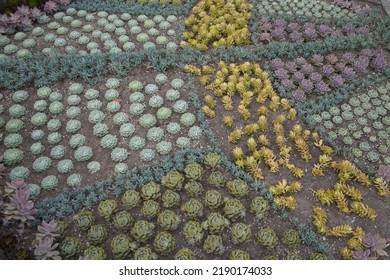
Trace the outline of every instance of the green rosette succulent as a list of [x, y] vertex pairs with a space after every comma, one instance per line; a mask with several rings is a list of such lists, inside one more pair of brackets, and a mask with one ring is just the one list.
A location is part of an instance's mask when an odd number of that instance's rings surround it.
[[200, 243], [203, 238], [204, 234], [202, 227], [200, 223], [196, 221], [188, 221], [183, 228], [182, 232], [186, 240], [189, 245], [194, 245]]
[[168, 189], [162, 196], [162, 198], [163, 206], [167, 208], [175, 207], [179, 205], [180, 203], [180, 196], [178, 193]]
[[74, 216], [73, 218], [76, 225], [79, 229], [84, 231], [88, 230], [91, 226], [94, 220], [94, 217], [91, 211], [85, 211], [75, 215]]
[[208, 183], [215, 187], [219, 188], [225, 185], [225, 178], [223, 174], [219, 171], [215, 171], [211, 173], [207, 181], [208, 181]]
[[296, 253], [291, 252], [293, 253], [288, 253], [285, 257], [284, 259], [287, 260], [301, 260], [302, 258]]
[[181, 190], [183, 186], [184, 178], [178, 171], [169, 171], [166, 175], [162, 177], [161, 181], [162, 185], [174, 191]]
[[210, 234], [218, 235], [222, 233], [225, 228], [230, 224], [229, 220], [224, 217], [224, 216], [217, 212], [213, 212], [208, 216], [207, 220], [202, 223], [202, 227], [206, 230], [208, 230]]
[[188, 195], [191, 196], [196, 197], [202, 194], [204, 189], [203, 188], [202, 184], [200, 182], [193, 180], [191, 180], [185, 184], [184, 188]]
[[159, 203], [153, 200], [146, 200], [141, 208], [140, 213], [147, 219], [152, 219], [157, 216], [160, 211], [160, 207]]
[[233, 225], [231, 229], [232, 238], [232, 242], [235, 244], [239, 244], [247, 242], [251, 240], [251, 236], [252, 236], [250, 227], [247, 225], [243, 223], [237, 223]]
[[227, 182], [227, 188], [230, 194], [231, 194], [237, 198], [241, 198], [245, 196], [249, 193], [249, 187], [246, 183], [246, 182], [240, 179], [235, 179], [232, 181]]
[[196, 260], [195, 253], [190, 249], [186, 248], [182, 248], [174, 255], [174, 259], [177, 260]]
[[88, 260], [105, 260], [107, 259], [107, 255], [105, 251], [102, 247], [90, 246], [84, 252], [84, 258]]
[[225, 251], [225, 247], [223, 246], [222, 237], [218, 235], [208, 235], [205, 241], [203, 247], [203, 251], [204, 249], [205, 253], [210, 254], [220, 255]]
[[134, 252], [134, 256], [133, 259], [136, 260], [157, 260], [158, 257], [156, 253], [155, 253], [148, 247], [140, 247]]
[[22, 150], [16, 148], [12, 148], [6, 150], [3, 155], [3, 160], [4, 164], [11, 166], [19, 163], [23, 160], [24, 156], [24, 154]]
[[121, 234], [114, 236], [113, 239], [112, 238], [110, 245], [113, 256], [116, 259], [126, 259], [130, 253], [131, 251], [135, 251], [137, 249], [138, 245], [134, 242], [133, 243], [131, 239], [128, 235]]
[[101, 244], [106, 239], [107, 235], [107, 230], [105, 226], [101, 224], [97, 224], [99, 225], [92, 225], [88, 231], [88, 238], [91, 243], [95, 245]]
[[320, 253], [312, 253], [314, 254], [310, 255], [309, 259], [312, 260], [327, 260], [329, 259], [327, 255]]
[[180, 222], [180, 219], [178, 215], [174, 212], [170, 210], [165, 210], [159, 214], [157, 218], [157, 224], [163, 229], [167, 231], [171, 231], [176, 230]]
[[248, 252], [245, 251], [240, 249], [235, 249], [237, 250], [233, 250], [229, 255], [229, 260], [250, 260], [250, 256]]
[[153, 242], [153, 245], [157, 253], [159, 253], [162, 255], [167, 255], [174, 251], [176, 247], [176, 243], [175, 239], [170, 233], [163, 231], [164, 232], [159, 232], [156, 236]]
[[190, 219], [198, 220], [203, 214], [203, 205], [199, 200], [195, 199], [191, 199], [188, 201], [181, 207], [181, 211], [183, 211], [186, 216]]
[[104, 200], [99, 203], [98, 210], [99, 214], [107, 220], [110, 220], [112, 216], [117, 210], [117, 204], [115, 200]]
[[191, 163], [193, 164], [189, 164], [185, 167], [184, 171], [186, 178], [194, 180], [201, 180], [203, 175], [205, 172], [203, 168], [200, 164], [196, 163]]
[[270, 208], [268, 201], [263, 198], [264, 197], [258, 196], [254, 198], [253, 198], [250, 205], [250, 212], [254, 214], [256, 218], [256, 219], [260, 220], [264, 218], [267, 215]]
[[59, 245], [59, 252], [63, 259], [72, 259], [76, 257], [77, 255], [81, 250], [82, 246], [80, 241], [78, 238], [70, 237], [66, 237]]
[[259, 243], [259, 244], [264, 246], [268, 249], [273, 249], [276, 245], [278, 243], [278, 239], [274, 230], [268, 227], [266, 228], [260, 228], [256, 236]]
[[132, 228], [131, 231], [132, 236], [136, 239], [136, 241], [140, 243], [144, 243], [148, 241], [152, 236], [154, 231], [155, 226], [154, 224], [144, 220], [140, 220], [135, 223]]
[[235, 221], [240, 218], [244, 218], [246, 215], [246, 210], [243, 204], [237, 199], [235, 198], [225, 199], [225, 204], [223, 210], [225, 217], [232, 221]]
[[129, 210], [137, 206], [141, 200], [140, 195], [137, 191], [133, 190], [127, 190], [123, 195], [121, 199], [122, 205]]
[[161, 195], [160, 190], [160, 185], [154, 182], [150, 182], [141, 187], [140, 194], [143, 200], [149, 200], [151, 199], [155, 200], [159, 199]]
[[114, 225], [119, 228], [124, 229], [129, 229], [131, 228], [134, 221], [133, 217], [128, 212], [124, 211], [120, 211], [114, 215], [113, 222]]
[[224, 202], [221, 194], [216, 190], [208, 190], [205, 195], [205, 199], [204, 199], [206, 206], [207, 206], [212, 209], [216, 209], [222, 206]]
[[294, 247], [300, 244], [301, 242], [301, 240], [298, 231], [293, 229], [286, 229], [288, 230], [284, 231], [282, 238], [282, 242], [286, 244], [286, 245], [290, 247]]

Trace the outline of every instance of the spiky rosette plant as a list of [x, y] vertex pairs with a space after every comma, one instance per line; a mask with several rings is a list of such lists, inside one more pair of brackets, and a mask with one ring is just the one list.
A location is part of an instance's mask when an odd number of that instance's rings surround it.
[[224, 217], [224, 216], [217, 212], [212, 212], [207, 218], [207, 220], [202, 223], [202, 227], [206, 230], [208, 230], [210, 234], [214, 234], [217, 235], [221, 234], [226, 227], [230, 225], [230, 224], [229, 220]]
[[113, 214], [117, 211], [117, 204], [115, 200], [104, 200], [99, 203], [98, 210], [99, 214], [107, 220], [109, 220], [111, 219]]
[[132, 226], [134, 222], [134, 220], [132, 216], [126, 211], [120, 211], [114, 215], [113, 222], [114, 225], [119, 228], [124, 229], [130, 229]]
[[110, 246], [113, 256], [116, 259], [126, 259], [130, 253], [131, 251], [135, 251], [138, 247], [137, 243], [133, 242], [129, 236], [123, 234], [119, 234], [119, 235], [114, 236], [111, 241]]
[[81, 243], [79, 239], [74, 237], [67, 237], [60, 243], [59, 248], [59, 250], [62, 257], [62, 258], [67, 259], [72, 259], [76, 257], [79, 252], [80, 252], [82, 247]]
[[57, 249], [59, 245], [58, 243], [54, 243], [54, 238], [50, 236], [44, 238], [43, 239], [37, 240], [36, 245], [35, 243], [34, 255], [37, 260], [45, 260], [47, 259], [60, 260], [61, 258], [59, 251], [55, 249]]
[[249, 187], [246, 183], [246, 182], [240, 179], [235, 179], [232, 181], [227, 182], [227, 188], [229, 192], [229, 193], [238, 198], [241, 198], [245, 196], [249, 193]]
[[105, 260], [107, 259], [107, 255], [105, 251], [102, 247], [98, 247], [91, 245], [93, 246], [89, 246], [84, 252], [84, 258], [88, 260]]
[[258, 241], [260, 245], [262, 245], [269, 249], [273, 249], [276, 245], [278, 243], [278, 239], [274, 230], [268, 227], [269, 228], [260, 228], [256, 235]]
[[155, 253], [148, 247], [140, 247], [134, 252], [134, 256], [133, 259], [136, 260], [157, 260], [158, 257], [156, 253]]
[[235, 223], [231, 228], [232, 241], [234, 244], [238, 244], [247, 242], [251, 240], [251, 236], [252, 236], [250, 227], [247, 225], [243, 223]]
[[250, 260], [250, 256], [248, 252], [245, 251], [240, 249], [235, 249], [237, 250], [233, 250], [229, 255], [229, 260]]
[[235, 221], [240, 218], [244, 218], [246, 215], [246, 210], [243, 204], [238, 199], [234, 198], [229, 198], [231, 199], [225, 199], [225, 203], [224, 205], [223, 212], [225, 217], [232, 221]]
[[203, 205], [199, 200], [195, 199], [192, 198], [184, 204], [182, 205], [181, 210], [189, 219], [193, 219], [196, 220], [200, 218], [203, 214]]
[[140, 195], [137, 191], [133, 190], [127, 190], [123, 195], [121, 199], [122, 205], [129, 210], [137, 206], [141, 200]]
[[189, 245], [194, 245], [200, 243], [200, 242], [203, 238], [204, 234], [202, 227], [200, 223], [196, 221], [188, 221], [183, 228], [182, 233], [184, 236], [186, 240]]
[[147, 219], [151, 219], [157, 216], [160, 211], [160, 207], [159, 203], [153, 200], [146, 200], [141, 208], [140, 213]]
[[73, 218], [76, 225], [79, 229], [84, 231], [88, 230], [91, 226], [94, 220], [94, 217], [91, 211], [85, 211], [75, 215], [74, 216]]
[[166, 175], [162, 177], [161, 181], [162, 185], [172, 190], [176, 191], [181, 190], [183, 186], [184, 178], [178, 171], [169, 171]]
[[270, 208], [270, 206], [267, 200], [260, 196], [256, 196], [258, 197], [253, 198], [250, 205], [250, 212], [253, 213], [258, 220], [264, 219], [266, 215], [267, 215]]
[[153, 199], [156, 200], [160, 198], [161, 196], [160, 189], [160, 185], [154, 182], [149, 182], [141, 187], [140, 194], [142, 198], [142, 199], [147, 200]]
[[175, 230], [178, 226], [180, 222], [180, 219], [178, 215], [174, 212], [170, 210], [165, 210], [159, 214], [157, 218], [157, 224], [163, 229], [167, 231], [171, 231]]
[[184, 171], [186, 178], [194, 180], [201, 180], [205, 172], [203, 168], [200, 164], [196, 163], [191, 163], [193, 164], [189, 164], [185, 167]]
[[206, 206], [207, 206], [212, 209], [216, 209], [222, 206], [224, 202], [222, 197], [221, 193], [216, 190], [208, 190], [205, 195], [205, 199], [204, 199]]
[[215, 152], [210, 152], [205, 156], [204, 160], [204, 164], [214, 170], [216, 168], [221, 165], [221, 156]]
[[191, 249], [185, 248], [183, 248], [178, 251], [177, 252], [174, 257], [175, 260], [195, 260], [196, 258], [195, 254]]
[[101, 224], [97, 224], [99, 225], [92, 225], [88, 231], [88, 239], [92, 244], [97, 245], [103, 243], [107, 236], [107, 230], [105, 226]]
[[221, 255], [225, 250], [225, 248], [223, 244], [222, 237], [218, 235], [208, 235], [204, 242], [203, 249], [206, 252], [204, 253], [210, 254]]
[[136, 239], [136, 241], [140, 243], [144, 243], [146, 242], [152, 237], [155, 226], [154, 224], [144, 220], [140, 220], [135, 223], [132, 228], [131, 231], [132, 236]]
[[162, 255], [167, 255], [174, 251], [176, 247], [176, 243], [175, 239], [170, 233], [163, 231], [164, 232], [159, 232], [154, 239], [153, 244], [154, 247], [156, 251]]
[[178, 206], [180, 203], [180, 196], [178, 193], [168, 189], [162, 196], [161, 201], [162, 199], [163, 205], [163, 206], [167, 208], [174, 207]]
[[301, 240], [298, 231], [293, 229], [289, 229], [285, 231], [284, 232], [282, 238], [282, 242], [286, 244], [287, 246], [292, 247], [299, 245], [301, 242]]

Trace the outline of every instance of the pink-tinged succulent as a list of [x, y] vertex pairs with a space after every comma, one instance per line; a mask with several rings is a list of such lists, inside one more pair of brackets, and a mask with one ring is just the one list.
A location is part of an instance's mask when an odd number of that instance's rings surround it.
[[295, 42], [299, 41], [303, 39], [302, 33], [301, 33], [297, 31], [292, 31], [294, 32], [290, 33], [289, 38], [291, 41]]
[[349, 80], [354, 79], [356, 76], [356, 72], [350, 67], [346, 67], [342, 70], [342, 74], [344, 77], [345, 78]]
[[23, 189], [17, 189], [14, 194], [11, 198], [10, 200], [12, 204], [16, 205], [16, 210], [14, 213], [14, 219], [18, 219], [19, 220], [23, 223], [28, 221], [29, 220], [34, 220], [34, 216], [32, 216], [36, 213], [37, 209], [34, 208], [34, 202], [30, 200], [29, 201], [30, 194], [29, 190], [25, 188]]
[[354, 61], [355, 56], [356, 55], [350, 52], [347, 52], [342, 55], [342, 59], [347, 63], [352, 63], [353, 59]]
[[275, 76], [280, 79], [282, 80], [284, 79], [288, 79], [289, 77], [287, 70], [283, 69], [284, 68], [279, 68], [279, 69], [275, 71]]
[[321, 95], [325, 94], [331, 91], [330, 87], [323, 81], [321, 81], [317, 83], [315, 87], [317, 93]]
[[301, 88], [304, 92], [308, 93], [312, 91], [314, 87], [313, 83], [309, 80], [307, 79], [303, 79], [299, 84]]
[[329, 26], [325, 25], [321, 24], [323, 25], [321, 25], [318, 27], [318, 31], [322, 37], [327, 37], [331, 32], [331, 28]]
[[281, 81], [282, 86], [287, 90], [290, 90], [294, 88], [295, 87], [293, 82], [289, 79], [285, 79]]
[[[377, 172], [377, 176], [383, 178], [386, 182], [390, 183], [390, 165], [381, 165], [378, 170]], [[388, 242], [389, 244], [390, 242], [390, 238]]]
[[275, 28], [272, 32], [272, 36], [275, 38], [280, 40], [284, 38], [286, 34], [285, 33], [284, 27], [279, 27]]
[[272, 28], [272, 24], [270, 22], [266, 21], [264, 22], [262, 22], [260, 26], [260, 29], [263, 31], [270, 31]]
[[362, 241], [363, 245], [373, 253], [379, 256], [388, 256], [388, 254], [384, 249], [390, 245], [385, 238], [380, 237], [378, 233], [374, 235], [370, 233], [367, 233], [364, 237]]
[[375, 55], [375, 53], [372, 49], [368, 49], [367, 48], [363, 49], [360, 51], [360, 54], [365, 56], [370, 57]]
[[322, 75], [316, 72], [315, 72], [311, 74], [310, 75], [310, 80], [313, 82], [317, 83], [321, 81], [322, 79]]
[[382, 56], [379, 56], [375, 57], [372, 61], [372, 66], [376, 69], [382, 69], [386, 68], [386, 62], [384, 57]]
[[272, 36], [268, 33], [266, 32], [264, 32], [260, 34], [259, 38], [261, 42], [265, 42], [268, 43], [272, 40]]
[[33, 7], [35, 8], [30, 9], [30, 15], [29, 15], [32, 20], [35, 20], [39, 18], [43, 15], [43, 12], [38, 9], [39, 8]]
[[339, 88], [343, 86], [344, 84], [344, 79], [339, 75], [334, 75], [330, 77], [330, 81], [332, 86], [335, 88]]
[[370, 30], [367, 26], [362, 26], [356, 29], [356, 33], [361, 34], [368, 34]]
[[311, 61], [315, 64], [313, 65], [319, 66], [323, 65], [324, 57], [322, 55], [318, 54], [314, 54], [311, 58]]
[[299, 102], [302, 102], [306, 100], [306, 98], [305, 94], [302, 90], [298, 89], [299, 90], [294, 91], [292, 95], [295, 100]]
[[283, 29], [285, 28], [287, 24], [285, 20], [283, 19], [277, 19], [274, 21], [274, 25], [279, 28], [283, 28]]
[[351, 23], [346, 23], [343, 27], [342, 29], [344, 30], [342, 31], [348, 34], [350, 34], [354, 32], [355, 30], [355, 26]]
[[324, 65], [321, 70], [323, 75], [326, 77], [328, 77], [334, 73], [334, 68], [330, 65]]
[[32, 20], [28, 17], [25, 16], [20, 18], [19, 26], [22, 27], [31, 26], [32, 24]]
[[295, 62], [289, 61], [291, 62], [287, 62], [285, 65], [285, 67], [289, 72], [293, 72], [297, 71], [297, 66]]
[[299, 31], [300, 27], [298, 23], [297, 23], [291, 22], [293, 23], [289, 23], [287, 26], [287, 31], [292, 32], [294, 32]]
[[57, 11], [58, 10], [58, 6], [56, 2], [52, 1], [47, 1], [44, 5], [44, 11], [47, 13], [52, 13]]
[[306, 59], [302, 57], [297, 57], [295, 61], [297, 65], [302, 65], [307, 63]]
[[352, 66], [355, 71], [361, 73], [362, 73], [366, 72], [367, 68], [369, 65], [369, 58], [365, 56], [360, 56], [359, 58], [355, 60]]
[[356, 260], [371, 260], [376, 258], [371, 257], [370, 254], [371, 253], [370, 250], [364, 250], [361, 248], [356, 249], [358, 250], [352, 251], [352, 258]]
[[34, 254], [36, 258], [36, 259], [40, 260], [53, 259], [60, 260], [61, 258], [58, 250], [56, 250], [59, 245], [58, 243], [54, 243], [54, 238], [52, 237], [46, 237], [46, 238], [39, 240], [35, 246]]
[[301, 66], [301, 72], [305, 74], [305, 75], [309, 75], [314, 72], [314, 68], [311, 64], [307, 63], [303, 64]]
[[332, 64], [336, 64], [338, 61], [338, 57], [334, 54], [330, 54], [326, 56], [325, 55], [325, 59], [328, 63]]
[[19, 24], [21, 16], [19, 14], [14, 13], [10, 14], [10, 15], [8, 19], [8, 24], [17, 25]]
[[299, 83], [301, 81], [302, 81], [305, 77], [303, 73], [298, 71], [297, 73], [296, 71], [293, 75], [293, 80]]
[[346, 66], [345, 63], [341, 62], [337, 62], [339, 63], [336, 63], [334, 67], [336, 71], [337, 71], [341, 72], [345, 67]]
[[271, 61], [271, 65], [274, 69], [278, 69], [283, 67], [284, 66], [284, 62], [279, 58], [276, 58]]
[[72, 1], [70, 0], [54, 0], [59, 4], [61, 4], [66, 5], [70, 3]]
[[352, 3], [348, 1], [344, 0], [335, 0], [335, 4], [343, 8], [350, 8]]
[[342, 37], [343, 35], [341, 30], [335, 30], [331, 33], [333, 37]]
[[42, 239], [49, 237], [55, 238], [60, 236], [59, 231], [59, 227], [58, 223], [54, 220], [53, 220], [48, 223], [46, 221], [42, 221], [42, 225], [38, 225], [38, 231], [37, 238]]
[[368, 14], [371, 10], [371, 8], [370, 7], [366, 5], [366, 6], [359, 8], [361, 9], [356, 10], [356, 14], [359, 15], [363, 15]]
[[310, 29], [315, 29], [315, 24], [314, 24], [310, 22], [306, 22], [303, 26], [306, 30], [307, 28]]
[[317, 33], [315, 29], [316, 28], [305, 28], [304, 33], [305, 37], [309, 38], [310, 39], [315, 39], [317, 37]]
[[29, 16], [30, 12], [30, 10], [28, 6], [24, 5], [17, 7], [16, 13], [20, 15], [21, 16]]

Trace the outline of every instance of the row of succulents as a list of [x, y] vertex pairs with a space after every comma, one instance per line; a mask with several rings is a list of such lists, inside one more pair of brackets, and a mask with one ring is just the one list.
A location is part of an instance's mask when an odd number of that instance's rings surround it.
[[[135, 190], [127, 190], [120, 198], [120, 203], [112, 199], [107, 199], [100, 202], [95, 211], [84, 211], [76, 213], [72, 218], [65, 221], [57, 221], [62, 230], [57, 238], [59, 242], [58, 250], [61, 257], [65, 259], [83, 258], [92, 259], [144, 259], [149, 260], [167, 257], [174, 259], [214, 258], [223, 255], [231, 259], [246, 259], [277, 258], [277, 255], [269, 256], [275, 249], [279, 253], [284, 252], [278, 256], [288, 259], [306, 258], [295, 253], [302, 241], [297, 230], [290, 228], [277, 233], [267, 225], [267, 216], [271, 214], [270, 205], [262, 196], [253, 195], [247, 210], [241, 199], [248, 199], [251, 191], [246, 183], [240, 179], [225, 181], [227, 177], [220, 166], [221, 158], [217, 153], [208, 153], [203, 164], [194, 163], [186, 165], [183, 173], [172, 170], [163, 176], [160, 183], [150, 182]], [[251, 255], [246, 250], [248, 244], [259, 248]], [[76, 235], [65, 233], [66, 226], [76, 229]], [[309, 258], [327, 257], [313, 253]], [[185, 242], [183, 248], [178, 247], [178, 240]], [[36, 254], [37, 259], [50, 254]], [[110, 226], [115, 228], [115, 235], [109, 231]], [[258, 220], [262, 220], [262, 226], [256, 226]], [[94, 212], [98, 213], [105, 223], [100, 220]], [[52, 256], [59, 256], [56, 252]], [[279, 219], [276, 215], [273, 219]], [[49, 246], [48, 251], [53, 250]]]
[[307, 98], [312, 97], [314, 92], [317, 95], [329, 94], [333, 90], [341, 88], [350, 81], [361, 78], [371, 71], [380, 71], [384, 69], [388, 66], [385, 58], [386, 52], [381, 49], [363, 49], [357, 53], [345, 52], [341, 54], [335, 54], [331, 53], [324, 56], [319, 54], [315, 54], [308, 58], [298, 57], [291, 61], [286, 62], [279, 58], [276, 58], [271, 61], [271, 66], [275, 78], [279, 81], [286, 91], [291, 92], [293, 99], [299, 102], [303, 102]]
[[297, 0], [276, 0], [266, 0], [256, 4], [256, 7], [260, 14], [266, 15], [271, 14], [287, 14], [292, 15], [312, 17], [321, 18], [344, 17], [352, 18], [356, 15], [354, 12], [346, 8], [342, 8], [330, 3], [327, 1], [305, 0], [301, 1]]
[[129, 0], [126, 2], [135, 2], [143, 4], [152, 4], [166, 6], [172, 5], [174, 6], [178, 6], [182, 5], [187, 2], [189, 1], [187, 0]]
[[[157, 15], [152, 18], [145, 15], [133, 16], [127, 13], [119, 14], [110, 14], [103, 11], [96, 13], [89, 13], [84, 10], [77, 11], [73, 8], [69, 8], [64, 12], [57, 12], [51, 17], [45, 15], [38, 19], [39, 24], [32, 28], [12, 34], [0, 36], [0, 46], [3, 50], [3, 56], [8, 56], [27, 57], [38, 51], [48, 54], [55, 50], [59, 52], [73, 53], [77, 52], [82, 54], [93, 53], [109, 52], [113, 53], [138, 49], [159, 48], [165, 48], [169, 50], [176, 50], [177, 46], [175, 38], [177, 37], [175, 29], [177, 17], [173, 15], [165, 17]], [[46, 47], [49, 43], [52, 47]]]
[[258, 23], [259, 30], [256, 32], [261, 43], [265, 44], [276, 41], [279, 42], [306, 42], [323, 39], [330, 37], [334, 37], [347, 36], [355, 34], [367, 34], [370, 32], [370, 28], [363, 24], [355, 24], [350, 22], [341, 27], [336, 27], [325, 24], [316, 24], [311, 22], [301, 23], [291, 21], [287, 21], [282, 18], [271, 19], [264, 17]]
[[351, 147], [352, 154], [358, 162], [364, 160], [364, 162], [376, 166], [380, 164], [390, 165], [390, 159], [389, 155], [390, 149], [390, 118], [389, 114], [390, 110], [390, 83], [388, 82], [378, 87], [370, 90], [364, 93], [357, 94], [345, 102], [320, 113], [310, 116], [315, 121], [316, 125], [323, 128], [326, 135], [340, 145], [343, 146]]
[[[8, 112], [4, 112], [5, 106], [0, 105], [0, 114], [8, 113], [7, 118], [0, 116], [0, 125], [5, 128], [4, 139], [4, 161], [6, 165], [14, 167], [9, 175], [14, 180], [19, 179], [28, 180], [32, 172], [43, 175], [53, 169], [58, 176], [50, 175], [43, 178], [41, 182], [37, 182], [44, 190], [53, 190], [61, 184], [59, 177], [67, 176], [67, 186], [79, 186], [82, 182], [82, 176], [78, 173], [74, 173], [78, 166], [85, 166], [90, 174], [97, 173], [101, 168], [101, 163], [94, 158], [94, 152], [89, 145], [96, 140], [100, 145], [114, 164], [114, 173], [125, 173], [129, 168], [127, 161], [131, 153], [137, 152], [142, 162], [149, 162], [160, 156], [168, 155], [175, 148], [184, 149], [193, 146], [203, 135], [202, 129], [198, 126], [195, 114], [191, 112], [189, 104], [181, 93], [185, 82], [179, 78], [170, 79], [164, 74], [156, 74], [152, 84], [133, 79], [128, 85], [128, 95], [119, 92], [122, 80], [115, 78], [107, 79], [102, 91], [92, 88], [87, 89], [81, 83], [71, 83], [65, 92], [54, 91], [49, 87], [41, 87], [33, 94], [23, 90], [16, 91], [10, 95]], [[88, 114], [88, 126], [92, 127], [93, 137], [88, 139], [86, 129], [80, 120], [83, 115], [82, 111]], [[31, 155], [34, 159], [31, 166], [22, 165], [24, 157]], [[29, 134], [34, 143], [27, 148], [24, 139]], [[29, 112], [27, 104], [33, 104], [33, 112]], [[125, 141], [129, 144], [127, 146], [119, 145]], [[63, 119], [62, 115], [66, 115], [67, 120]], [[88, 111], [83, 110], [85, 104]], [[165, 90], [165, 96], [161, 94]]]

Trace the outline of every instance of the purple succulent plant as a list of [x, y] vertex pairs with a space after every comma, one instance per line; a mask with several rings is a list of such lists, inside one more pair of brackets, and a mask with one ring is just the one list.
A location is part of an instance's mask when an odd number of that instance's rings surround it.
[[291, 62], [287, 62], [285, 65], [285, 68], [290, 72], [295, 72], [297, 69], [297, 65], [293, 62], [289, 61]]
[[301, 33], [297, 31], [293, 31], [293, 32], [289, 34], [289, 39], [294, 42], [295, 42], [299, 41], [303, 39], [303, 37]]
[[317, 83], [315, 87], [316, 92], [321, 95], [325, 94], [331, 91], [330, 87], [323, 81], [321, 81]]
[[297, 23], [291, 22], [293, 23], [289, 23], [287, 26], [287, 31], [291, 32], [298, 31], [299, 31], [300, 27], [298, 23]]
[[44, 5], [44, 11], [47, 13], [52, 13], [57, 11], [58, 10], [58, 6], [56, 2], [52, 1], [47, 1]]
[[60, 4], [66, 5], [70, 3], [71, 0], [56, 0], [57, 3]]
[[350, 67], [346, 67], [342, 70], [342, 74], [344, 77], [345, 78], [349, 80], [354, 79], [356, 76], [356, 72]]
[[374, 58], [373, 58], [371, 63], [374, 68], [377, 69], [382, 69], [386, 68], [386, 62], [384, 57], [382, 56], [378, 56]]
[[332, 64], [336, 64], [338, 61], [338, 57], [334, 54], [330, 54], [326, 56], [325, 55], [325, 59], [328, 63]]
[[338, 75], [334, 75], [330, 77], [330, 81], [332, 86], [335, 88], [339, 88], [343, 86], [344, 84], [344, 78], [343, 80], [342, 76]]
[[305, 77], [303, 73], [298, 71], [297, 73], [296, 71], [293, 75], [293, 80], [299, 83], [301, 81], [302, 81]]
[[269, 33], [265, 32], [264, 32], [260, 34], [259, 38], [261, 42], [269, 43], [272, 39], [272, 37]]
[[362, 241], [363, 245], [373, 253], [374, 253], [379, 256], [388, 256], [387, 252], [383, 250], [390, 245], [390, 243], [388, 243], [386, 239], [381, 237], [377, 234], [374, 235], [370, 233], [367, 233], [364, 237]]
[[38, 232], [37, 237], [43, 239], [47, 237], [50, 237], [55, 238], [60, 236], [59, 231], [59, 227], [58, 223], [54, 220], [53, 220], [48, 223], [46, 221], [42, 221], [42, 225], [38, 225]]
[[347, 52], [342, 55], [342, 59], [347, 63], [352, 63], [353, 59], [354, 61], [355, 56], [356, 55], [350, 52]]
[[30, 194], [30, 192], [25, 188], [22, 189], [16, 189], [14, 194], [10, 199], [11, 203], [15, 205], [16, 207], [16, 215], [17, 219], [21, 220], [23, 223], [29, 220], [34, 220], [34, 213], [38, 210], [34, 208], [34, 202], [31, 200], [29, 200]]
[[285, 37], [286, 33], [285, 32], [284, 27], [277, 27], [271, 32], [273, 37], [279, 40], [281, 40]]
[[314, 24], [310, 22], [306, 22], [303, 26], [305, 29], [309, 28], [310, 29], [314, 29], [315, 28], [315, 24]]
[[348, 22], [350, 23], [346, 23], [343, 27], [342, 30], [343, 28], [343, 32], [347, 33], [347, 35], [354, 33], [355, 29], [355, 27], [352, 23]]
[[[378, 170], [377, 175], [379, 177], [383, 178], [386, 182], [390, 183], [390, 165], [381, 165]], [[390, 241], [389, 242], [390, 244]]]
[[20, 15], [21, 16], [29, 16], [30, 14], [30, 10], [28, 6], [24, 5], [17, 7], [16, 13]]
[[311, 61], [315, 64], [313, 65], [320, 66], [323, 64], [324, 58], [323, 56], [318, 54], [314, 54], [311, 58]]
[[367, 34], [371, 31], [370, 30], [367, 26], [362, 26], [356, 29], [356, 33], [361, 34]]
[[50, 237], [48, 237], [38, 241], [35, 246], [34, 254], [36, 258], [37, 259], [41, 260], [52, 259], [61, 259], [60, 255], [58, 250], [56, 250], [59, 245], [58, 243], [54, 243], [54, 238]]
[[304, 33], [305, 37], [307, 37], [309, 39], [315, 39], [317, 37], [317, 33], [315, 29], [316, 28], [305, 28]]
[[270, 22], [266, 21], [267, 22], [263, 22], [260, 26], [260, 29], [263, 31], [270, 31], [272, 28], [272, 24]]
[[310, 74], [310, 80], [313, 82], [317, 83], [321, 81], [322, 79], [322, 75], [317, 72], [314, 72]]
[[276, 58], [272, 60], [271, 63], [272, 68], [277, 69], [282, 68], [284, 66], [284, 62], [279, 58]]
[[30, 9], [30, 15], [29, 15], [32, 20], [35, 20], [39, 18], [43, 15], [43, 12], [38, 9], [39, 8], [34, 7], [33, 9]]
[[298, 90], [294, 91], [292, 95], [295, 101], [296, 100], [298, 102], [302, 102], [306, 100], [306, 98], [305, 93], [300, 89], [296, 89]]
[[330, 32], [331, 34], [331, 28], [329, 26], [325, 25], [321, 24], [323, 25], [321, 25], [318, 27], [318, 31], [322, 37], [326, 37], [329, 36]]
[[283, 69], [284, 68], [279, 68], [279, 69], [275, 71], [275, 76], [280, 79], [282, 80], [284, 79], [288, 79], [289, 77], [287, 70]]
[[364, 50], [363, 48], [360, 52], [360, 54], [368, 57], [374, 56], [375, 54], [374, 50], [365, 48]]
[[305, 74], [305, 75], [309, 75], [314, 72], [314, 68], [311, 64], [307, 63], [303, 64], [301, 66], [301, 72]]
[[295, 87], [293, 81], [292, 81], [289, 79], [283, 79], [281, 82], [282, 86], [287, 90], [290, 90], [294, 88]]
[[334, 30], [331, 34], [331, 36], [336, 37], [342, 37], [343, 35], [341, 30]]
[[20, 15], [16, 13], [12, 13], [8, 18], [8, 23], [14, 25], [18, 26], [20, 21], [21, 16]]
[[341, 62], [337, 62], [339, 63], [336, 63], [334, 67], [336, 71], [337, 71], [341, 72], [345, 67], [346, 66], [345, 63]]
[[285, 28], [287, 24], [285, 20], [283, 19], [277, 19], [274, 21], [274, 25], [279, 28], [283, 28], [283, 29]]
[[297, 65], [302, 65], [307, 63], [306, 59], [302, 57], [297, 57], [295, 61]]
[[366, 72], [367, 68], [369, 65], [369, 58], [366, 56], [360, 56], [359, 58], [355, 60], [352, 66], [355, 71], [361, 73], [362, 73]]
[[322, 74], [326, 77], [328, 77], [334, 73], [334, 68], [330, 65], [324, 65], [321, 70], [322, 70]]
[[364, 250], [361, 248], [356, 249], [358, 250], [352, 251], [352, 258], [356, 260], [370, 260], [373, 258], [370, 255], [370, 250]]
[[304, 92], [308, 93], [312, 91], [314, 87], [313, 83], [309, 80], [307, 79], [303, 79], [299, 84], [301, 88]]

